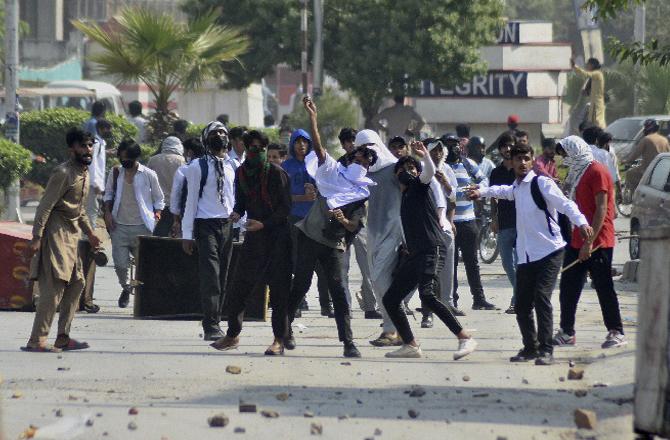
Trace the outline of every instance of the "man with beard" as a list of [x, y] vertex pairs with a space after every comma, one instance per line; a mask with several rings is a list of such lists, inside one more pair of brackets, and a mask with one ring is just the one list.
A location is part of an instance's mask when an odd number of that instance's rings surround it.
[[234, 191], [235, 165], [228, 157], [227, 149], [228, 139], [228, 132], [224, 125], [217, 121], [212, 121], [202, 130], [201, 141], [208, 152], [205, 156], [191, 163], [185, 173], [187, 185], [187, 197], [182, 222], [183, 249], [188, 255], [192, 254], [196, 244], [198, 249], [199, 287], [202, 305], [204, 340], [215, 341], [224, 336], [219, 326], [221, 310], [221, 305], [223, 301], [232, 246], [232, 222], [230, 218], [234, 207]]
[[215, 348], [224, 351], [238, 347], [247, 299], [257, 284], [267, 284], [270, 289], [270, 302], [272, 309], [272, 326], [275, 340], [265, 352], [266, 355], [282, 355], [284, 351], [284, 342], [288, 334], [287, 304], [291, 285], [291, 252], [289, 224], [287, 218], [291, 208], [289, 177], [283, 169], [267, 161], [267, 149], [269, 142], [267, 136], [255, 129], [244, 134], [243, 139], [246, 150], [246, 161], [236, 170], [235, 187], [235, 205], [229, 221], [237, 222], [245, 213], [247, 217], [245, 240], [241, 246], [239, 260], [244, 263], [238, 266], [233, 280], [228, 315], [228, 328], [226, 336], [210, 345]]
[[[81, 258], [78, 252], [78, 240], [82, 232], [87, 235], [92, 248], [100, 247], [100, 242], [89, 222], [85, 212], [86, 202], [90, 185], [87, 166], [92, 162], [93, 136], [73, 127], [65, 136], [72, 159], [56, 168], [50, 178], [35, 215], [33, 230], [33, 236], [28, 248], [30, 253], [35, 255], [31, 264], [31, 279], [37, 279], [40, 293], [31, 335], [26, 346], [21, 350], [41, 352], [88, 349], [88, 343], [76, 341], [69, 336], [71, 323], [78, 306], [84, 283]], [[57, 309], [59, 310], [58, 332], [54, 347], [45, 343]]]
[[[516, 234], [516, 218], [515, 205], [513, 201], [491, 199], [492, 220], [491, 225], [492, 231], [497, 234], [497, 241], [500, 251], [503, 268], [513, 289], [510, 305], [505, 313], [514, 314], [516, 282], [516, 270], [517, 260], [515, 252]], [[504, 161], [491, 172], [490, 185], [510, 185], [514, 183], [515, 178], [511, 157], [511, 149], [515, 146], [516, 140], [513, 135], [506, 133], [499, 138], [498, 152]]]
[[142, 235], [151, 235], [157, 222], [161, 219], [161, 213], [164, 207], [164, 197], [156, 173], [138, 162], [141, 152], [140, 146], [133, 139], [126, 139], [120, 143], [117, 152], [121, 167], [115, 167], [108, 176], [104, 199], [105, 203], [105, 223], [112, 241], [112, 252], [116, 274], [122, 289], [118, 302], [119, 308], [126, 308], [129, 303], [131, 288], [129, 276], [131, 254], [136, 257], [139, 243], [138, 237]]
[[[477, 236], [479, 232], [475, 217], [474, 204], [466, 195], [466, 189], [474, 185], [480, 184], [486, 186], [487, 180], [481, 171], [471, 159], [461, 157], [461, 153], [459, 145], [459, 138], [454, 134], [446, 134], [441, 138], [448, 151], [446, 161], [456, 176], [458, 184], [456, 191], [456, 209], [454, 217], [454, 222], [456, 226], [456, 246], [455, 255], [458, 255], [459, 249], [463, 258], [468, 282], [473, 299], [472, 310], [497, 310], [496, 306], [486, 301], [481, 279], [477, 253]], [[455, 258], [454, 285], [454, 305], [457, 306], [457, 290], [458, 286], [457, 277], [458, 258]]]
[[[367, 168], [375, 162], [377, 158], [373, 151], [366, 148], [356, 148], [349, 156], [346, 167], [334, 160], [322, 146], [317, 123], [317, 108], [310, 98], [306, 96], [304, 104], [310, 118], [314, 151], [306, 159], [307, 170], [314, 178], [318, 187], [319, 195], [306, 217], [295, 226], [300, 229], [297, 244], [297, 258], [296, 271], [289, 301], [289, 320], [292, 322], [299, 305], [309, 288], [316, 263], [320, 263], [327, 277], [329, 289], [333, 302], [339, 340], [344, 344], [344, 357], [361, 357], [360, 353], [354, 343], [350, 322], [350, 310], [342, 280], [342, 268], [344, 252], [347, 245], [360, 229], [360, 220], [365, 214], [365, 202], [369, 196], [368, 186], [374, 183], [366, 178]], [[296, 348], [292, 333], [286, 343], [288, 349]]]

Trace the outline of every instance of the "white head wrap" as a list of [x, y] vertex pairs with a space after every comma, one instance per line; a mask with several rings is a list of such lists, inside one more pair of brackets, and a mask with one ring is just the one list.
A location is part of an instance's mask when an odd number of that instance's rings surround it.
[[175, 154], [179, 155], [183, 155], [183, 147], [182, 143], [180, 139], [174, 136], [169, 136], [164, 139], [161, 145], [161, 153]]
[[570, 199], [574, 199], [575, 191], [578, 184], [590, 164], [594, 161], [594, 157], [588, 144], [579, 136], [572, 135], [565, 138], [558, 142], [566, 152], [568, 157], [564, 158], [563, 163], [570, 168], [565, 183], [564, 188], [568, 191]]
[[368, 147], [376, 151], [378, 157], [376, 163], [367, 171], [373, 173], [385, 168], [396, 163], [397, 159], [388, 149], [379, 136], [374, 130], [364, 129], [357, 133], [354, 143], [355, 147], [371, 144], [373, 144]]

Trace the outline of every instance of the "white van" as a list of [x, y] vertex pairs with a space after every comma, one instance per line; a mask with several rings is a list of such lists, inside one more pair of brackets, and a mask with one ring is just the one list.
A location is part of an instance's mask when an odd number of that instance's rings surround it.
[[[90, 111], [93, 101], [96, 100], [104, 103], [108, 112], [114, 113], [120, 115], [126, 115], [126, 111], [121, 92], [113, 85], [105, 82], [82, 80], [65, 80], [61, 81], [54, 81], [47, 84], [46, 87], [51, 89], [58, 88], [78, 89], [93, 92], [95, 96], [94, 100], [89, 99], [76, 97], [69, 98], [70, 107], [75, 106]], [[67, 105], [58, 105], [62, 107]]]

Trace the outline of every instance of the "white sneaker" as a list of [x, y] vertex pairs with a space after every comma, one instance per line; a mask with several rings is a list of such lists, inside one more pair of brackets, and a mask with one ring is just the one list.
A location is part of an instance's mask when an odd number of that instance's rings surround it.
[[459, 346], [457, 351], [453, 355], [453, 360], [458, 360], [474, 352], [478, 345], [477, 341], [472, 338], [466, 339], [459, 339]]
[[422, 353], [421, 348], [405, 344], [398, 349], [394, 351], [386, 353], [385, 356], [389, 358], [422, 358]]
[[601, 346], [603, 349], [620, 347], [628, 344], [624, 335], [619, 332], [615, 330], [611, 330], [608, 334], [605, 341]]

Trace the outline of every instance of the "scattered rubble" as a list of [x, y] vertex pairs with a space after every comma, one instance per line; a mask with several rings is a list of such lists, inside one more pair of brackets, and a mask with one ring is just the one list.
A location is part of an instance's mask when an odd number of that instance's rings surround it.
[[223, 413], [220, 413], [215, 415], [208, 418], [208, 423], [210, 427], [223, 427], [227, 426], [229, 422], [229, 418]]
[[597, 424], [597, 417], [595, 412], [589, 410], [581, 409], [576, 409], [574, 412], [574, 421], [576, 425], [579, 429], [595, 429]]

